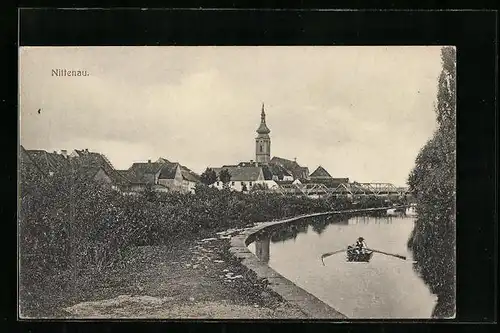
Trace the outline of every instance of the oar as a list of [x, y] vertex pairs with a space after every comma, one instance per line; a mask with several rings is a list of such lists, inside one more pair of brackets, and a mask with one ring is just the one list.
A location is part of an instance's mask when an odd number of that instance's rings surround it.
[[346, 249], [341, 249], [343, 250], [340, 250], [332, 252], [324, 253], [321, 257], [321, 259], [324, 266], [325, 264], [323, 259], [326, 257], [342, 252], [346, 251]]
[[384, 254], [386, 255], [395, 257], [401, 259], [405, 260], [408, 259], [404, 256], [396, 254], [393, 254], [385, 252], [372, 249], [368, 249], [367, 247], [367, 250], [372, 251], [378, 253]]

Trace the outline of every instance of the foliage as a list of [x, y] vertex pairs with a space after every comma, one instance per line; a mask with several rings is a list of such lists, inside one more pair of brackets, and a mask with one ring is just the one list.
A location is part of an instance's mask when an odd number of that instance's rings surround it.
[[217, 181], [217, 177], [216, 173], [213, 169], [209, 168], [207, 168], [201, 175], [201, 182], [206, 185], [210, 185], [216, 182]]
[[409, 248], [413, 251], [416, 262], [416, 268], [438, 299], [438, 303], [432, 316], [439, 317], [446, 317], [453, 316], [455, 312], [455, 276], [456, 254], [455, 177], [456, 149], [455, 130], [456, 104], [456, 56], [454, 47], [444, 47], [441, 54], [443, 67], [438, 82], [438, 93], [436, 107], [436, 115], [438, 128], [434, 135], [421, 150], [417, 157], [414, 168], [410, 174], [408, 180], [409, 187], [417, 203], [418, 217], [413, 231], [408, 243]]
[[257, 183], [253, 185], [250, 191], [252, 192], [261, 191], [265, 191], [269, 189], [268, 185], [265, 183]]
[[200, 234], [237, 227], [242, 227], [249, 223], [292, 216], [312, 212], [318, 212], [343, 208], [349, 204], [346, 200], [330, 199], [312, 199], [300, 197], [285, 197], [279, 194], [269, 193], [242, 193], [216, 189], [205, 185], [197, 186], [195, 194], [172, 192], [164, 193], [154, 192], [150, 187], [135, 195], [126, 195], [95, 183], [82, 181], [76, 174], [60, 172], [51, 177], [38, 178], [34, 184], [21, 189], [23, 198], [20, 205], [21, 278], [26, 282], [36, 280], [53, 272], [68, 269], [80, 270], [90, 268], [100, 270], [116, 263], [129, 246], [166, 244], [175, 237], [190, 238]]
[[231, 179], [231, 175], [229, 171], [226, 169], [222, 169], [219, 175], [220, 182], [221, 181], [224, 185], [224, 187], [228, 187], [229, 183]]

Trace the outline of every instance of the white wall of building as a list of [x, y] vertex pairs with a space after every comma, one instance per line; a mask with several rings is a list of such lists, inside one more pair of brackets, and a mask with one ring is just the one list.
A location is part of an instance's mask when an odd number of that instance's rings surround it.
[[[245, 184], [247, 188], [248, 192], [255, 184], [258, 184], [267, 185], [269, 189], [273, 186], [277, 186], [277, 183], [273, 180], [268, 180], [246, 181], [239, 181], [235, 180], [229, 182], [229, 188], [232, 190], [241, 192], [243, 188], [243, 184]], [[215, 188], [222, 189], [223, 187], [223, 183], [219, 181], [215, 183], [210, 186]]]

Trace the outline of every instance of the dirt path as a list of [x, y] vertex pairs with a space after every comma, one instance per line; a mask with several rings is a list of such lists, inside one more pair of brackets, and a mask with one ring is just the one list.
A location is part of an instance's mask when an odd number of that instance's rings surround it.
[[248, 274], [240, 264], [233, 261], [228, 252], [229, 244], [227, 236], [204, 240], [190, 241], [178, 240], [168, 246], [147, 246], [133, 248], [122, 263], [121, 268], [107, 271], [103, 274], [79, 279], [75, 292], [71, 293], [69, 288], [57, 284], [57, 279], [52, 280], [53, 287], [46, 283], [44, 295], [38, 301], [39, 309], [34, 317], [102, 318], [304, 318], [305, 316], [300, 310], [291, 306], [260, 283], [249, 278]]

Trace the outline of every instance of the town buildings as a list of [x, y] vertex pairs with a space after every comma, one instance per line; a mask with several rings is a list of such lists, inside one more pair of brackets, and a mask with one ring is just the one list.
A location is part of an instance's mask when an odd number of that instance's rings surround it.
[[284, 186], [292, 185], [297, 186], [317, 180], [329, 186], [344, 180], [338, 179], [333, 179], [324, 168], [320, 167], [310, 176], [308, 167], [300, 166], [297, 161], [275, 156], [271, 158], [271, 143], [270, 130], [267, 125], [264, 104], [262, 104], [260, 124], [256, 131], [257, 135], [255, 138], [255, 159], [248, 162], [242, 162], [232, 165], [224, 165], [221, 167], [211, 167], [215, 172], [217, 176], [217, 181], [212, 186], [221, 189], [225, 186], [219, 176], [222, 170], [227, 170], [231, 176], [229, 183], [226, 186], [233, 190], [246, 192], [254, 188], [265, 189], [278, 189]]
[[135, 163], [127, 170], [116, 170], [106, 156], [96, 152], [92, 152], [87, 149], [81, 150], [75, 150], [68, 155], [66, 150], [50, 153], [43, 150], [27, 150], [21, 145], [20, 150], [20, 169], [23, 176], [22, 183], [34, 183], [38, 178], [50, 177], [59, 172], [74, 175], [74, 179], [83, 182], [92, 181], [125, 193], [145, 191], [148, 187], [156, 191], [166, 192], [170, 191], [187, 192], [194, 192], [195, 187], [200, 181], [199, 176], [188, 168], [176, 162], [171, 162], [161, 157], [156, 162]]
[[54, 152], [50, 153], [43, 150], [26, 150], [22, 145], [20, 148], [20, 166], [25, 175], [31, 175], [30, 177], [40, 178], [53, 176], [57, 173], [75, 174], [75, 179], [82, 181], [95, 181], [112, 186], [126, 185], [126, 180], [121, 178], [103, 155], [96, 153], [91, 153], [87, 150], [81, 151], [80, 156], [75, 153], [70, 156], [67, 155], [66, 151], [61, 151], [61, 153]]

